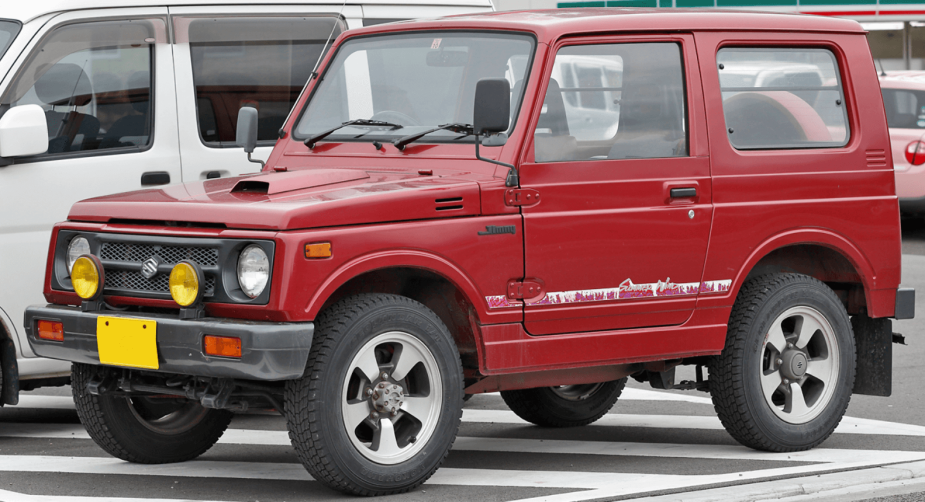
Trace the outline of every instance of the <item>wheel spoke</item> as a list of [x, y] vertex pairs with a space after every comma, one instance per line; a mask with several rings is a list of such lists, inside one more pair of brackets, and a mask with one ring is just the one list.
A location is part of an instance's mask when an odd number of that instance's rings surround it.
[[806, 413], [808, 410], [802, 389], [798, 383], [792, 382], [790, 385], [790, 391], [786, 401], [785, 412], [795, 416], [800, 416]]
[[812, 359], [808, 361], [806, 373], [808, 375], [812, 375], [827, 385], [830, 379], [833, 366], [832, 356], [824, 358]]
[[823, 329], [823, 326], [814, 318], [808, 315], [801, 315], [802, 322], [798, 328], [799, 331], [796, 346], [801, 349], [805, 348], [816, 332]]
[[380, 368], [375, 356], [375, 346], [370, 346], [358, 357], [356, 367], [362, 372], [369, 382], [373, 382], [378, 379], [380, 372]]
[[769, 405], [774, 406], [772, 400], [772, 396], [782, 383], [779, 371], [775, 371], [767, 373], [762, 372], [761, 379], [761, 384], [764, 395]]
[[429, 397], [406, 397], [402, 405], [401, 409], [412, 416], [423, 422], [427, 419], [432, 406], [433, 398]]
[[767, 345], [773, 346], [778, 352], [782, 352], [786, 347], [786, 343], [787, 343], [782, 330], [780, 320], [773, 323], [768, 332], [767, 341]]
[[[408, 344], [403, 344], [400, 352], [396, 352], [396, 356], [393, 356], [393, 362], [394, 367], [392, 373], [392, 378], [397, 381], [404, 379], [411, 370], [419, 363], [423, 361], [422, 357], [413, 347]], [[394, 360], [397, 356], [397, 361]]]
[[382, 456], [390, 456], [400, 453], [401, 450], [397, 444], [394, 428], [392, 423], [388, 418], [383, 418], [379, 423], [379, 428], [375, 435], [372, 449]]
[[353, 403], [348, 403], [344, 408], [345, 422], [348, 426], [348, 433], [352, 433], [355, 428], [364, 420], [369, 417], [370, 411], [370, 407], [367, 401], [363, 400]]

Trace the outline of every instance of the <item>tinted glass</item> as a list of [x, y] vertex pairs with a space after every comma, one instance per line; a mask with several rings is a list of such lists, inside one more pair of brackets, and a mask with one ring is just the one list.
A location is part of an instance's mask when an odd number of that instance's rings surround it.
[[728, 137], [734, 148], [742, 149], [812, 148], [844, 146], [848, 139], [847, 117], [837, 63], [832, 53], [824, 49], [720, 49], [717, 60]]
[[685, 94], [680, 46], [674, 43], [644, 43], [577, 46], [564, 47], [557, 53], [534, 138], [536, 162], [641, 158], [661, 158], [687, 155]]
[[[512, 88], [511, 117], [516, 117], [524, 87], [523, 83], [532, 56], [534, 44], [532, 37], [516, 35], [496, 35], [484, 33], [431, 33], [380, 36], [348, 40], [340, 49], [323, 76], [296, 128], [296, 137], [305, 138], [354, 119], [371, 119], [392, 122], [401, 128], [385, 127], [351, 126], [339, 130], [329, 139], [370, 141], [377, 139], [387, 140], [428, 130], [438, 125], [453, 123], [472, 124], [476, 82], [483, 78], [507, 78]], [[435, 131], [417, 142], [458, 141], [471, 141], [471, 138], [452, 131]]]
[[333, 17], [309, 17], [281, 18], [198, 18], [178, 21], [178, 27], [187, 30], [198, 109], [199, 130], [203, 142], [209, 146], [234, 146], [238, 110], [245, 105], [258, 109], [258, 140], [266, 142], [275, 141], [286, 117], [307, 81], [329, 37], [336, 37], [344, 28], [341, 21]]
[[20, 30], [20, 25], [18, 22], [10, 21], [4, 21], [0, 20], [0, 57], [2, 57], [13, 41]]
[[883, 88], [882, 92], [889, 128], [902, 128], [925, 129], [925, 92], [902, 89], [887, 89]]
[[134, 20], [78, 24], [57, 28], [34, 51], [1, 101], [3, 105], [37, 104], [45, 110], [49, 140], [48, 154], [147, 146], [151, 142], [153, 121], [152, 104], [152, 65], [156, 26], [163, 35], [163, 24], [159, 21]]

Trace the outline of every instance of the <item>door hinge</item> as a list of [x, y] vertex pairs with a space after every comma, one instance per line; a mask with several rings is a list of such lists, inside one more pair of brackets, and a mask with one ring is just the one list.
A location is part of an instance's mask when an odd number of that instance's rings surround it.
[[505, 191], [505, 204], [509, 206], [531, 206], [539, 203], [540, 194], [537, 190], [521, 188], [522, 189], [509, 189]]
[[512, 280], [508, 282], [507, 293], [507, 298], [510, 300], [517, 300], [532, 299], [544, 296], [545, 294], [544, 287], [538, 280], [532, 280], [526, 279], [524, 280]]

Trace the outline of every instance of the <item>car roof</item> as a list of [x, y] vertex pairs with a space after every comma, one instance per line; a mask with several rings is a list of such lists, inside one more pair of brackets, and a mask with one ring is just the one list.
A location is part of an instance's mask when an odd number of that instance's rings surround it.
[[810, 15], [710, 9], [604, 8], [577, 8], [528, 11], [510, 11], [460, 15], [430, 20], [418, 20], [356, 29], [349, 32], [347, 37], [380, 32], [413, 29], [488, 29], [515, 30], [535, 32], [543, 40], [552, 40], [562, 35], [622, 31], [656, 31], [660, 32], [681, 31], [762, 31], [866, 33], [857, 21]]
[[[272, 2], [262, 2], [258, 0], [38, 0], [16, 1], [5, 1], [0, 13], [0, 19], [10, 19], [22, 22], [26, 22], [44, 15], [78, 10], [114, 8], [190, 6], [234, 5], [333, 5], [338, 11], [342, 0], [272, 0]], [[491, 0], [346, 0], [347, 5], [377, 4], [390, 5], [398, 4], [411, 5], [450, 5], [491, 7]]]
[[882, 89], [883, 88], [920, 89], [925, 91], [925, 71], [889, 71], [885, 76], [881, 74], [879, 78]]

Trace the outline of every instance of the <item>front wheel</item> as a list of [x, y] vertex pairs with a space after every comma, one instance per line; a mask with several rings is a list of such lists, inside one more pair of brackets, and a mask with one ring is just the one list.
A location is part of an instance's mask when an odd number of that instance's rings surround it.
[[334, 489], [357, 495], [383, 495], [408, 491], [426, 481], [442, 463], [454, 441], [460, 424], [463, 394], [463, 375], [458, 351], [447, 328], [436, 315], [422, 304], [401, 296], [381, 294], [366, 294], [344, 299], [328, 309], [319, 317], [305, 374], [301, 379], [288, 381], [286, 387], [285, 413], [292, 443], [302, 463], [315, 479]]
[[733, 307], [724, 350], [709, 365], [710, 388], [715, 408], [726, 430], [743, 445], [762, 450], [780, 452], [810, 449], [821, 443], [833, 432], [847, 409], [854, 382], [856, 361], [854, 336], [848, 315], [842, 303], [830, 288], [816, 279], [801, 274], [776, 274], [752, 279], [744, 285]]
[[587, 425], [598, 420], [614, 406], [626, 384], [627, 378], [614, 381], [592, 384], [568, 385], [508, 391], [502, 391], [501, 396], [512, 411], [521, 418], [536, 425], [547, 427], [570, 427]]
[[212, 447], [223, 434], [234, 415], [229, 411], [204, 408], [196, 401], [173, 397], [143, 396], [122, 397], [93, 395], [88, 392], [86, 386], [96, 370], [95, 366], [76, 363], [72, 365], [72, 391], [78, 416], [93, 440], [108, 453], [118, 458], [131, 462], [149, 464], [180, 462], [196, 458]]

